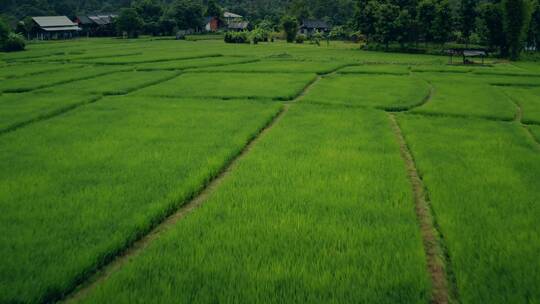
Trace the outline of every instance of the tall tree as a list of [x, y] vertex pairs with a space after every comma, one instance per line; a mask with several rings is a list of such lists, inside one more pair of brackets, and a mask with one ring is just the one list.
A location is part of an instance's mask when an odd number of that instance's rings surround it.
[[210, 17], [215, 17], [219, 19], [221, 19], [223, 14], [223, 10], [216, 1], [217, 0], [209, 0], [207, 6], [205, 13], [205, 16]]
[[503, 25], [503, 18], [502, 7], [500, 3], [491, 3], [487, 2], [479, 5], [478, 7], [477, 30], [483, 43], [492, 49], [498, 48], [501, 55], [505, 57], [508, 56], [508, 50]]
[[385, 4], [381, 4], [378, 10], [376, 25], [376, 34], [377, 40], [385, 45], [385, 49], [388, 49], [389, 43], [397, 39], [398, 31], [399, 27], [397, 22], [400, 14], [400, 10], [399, 6], [388, 3], [383, 3]]
[[295, 17], [289, 16], [284, 16], [281, 22], [282, 29], [284, 30], [286, 36], [286, 40], [290, 43], [294, 41], [297, 35], [299, 27], [298, 22]]
[[185, 29], [183, 30], [192, 29], [200, 29], [203, 25], [203, 9], [202, 5], [199, 1], [191, 0], [178, 0], [174, 3], [173, 10], [173, 15], [177, 25], [179, 29]]
[[471, 35], [473, 31], [475, 26], [476, 16], [476, 6], [477, 0], [461, 0], [460, 11], [460, 28], [464, 39], [466, 44], [468, 44]]
[[437, 13], [437, 8], [436, 3], [432, 0], [421, 0], [418, 5], [418, 13], [417, 17], [418, 21], [418, 25], [420, 29], [420, 34], [425, 43], [427, 43], [433, 40], [433, 24], [435, 20]]
[[433, 24], [433, 37], [435, 41], [442, 44], [446, 43], [449, 39], [451, 34], [453, 22], [452, 21], [451, 6], [449, 0], [441, 0], [436, 6], [436, 15]]
[[143, 21], [140, 17], [135, 9], [131, 8], [127, 8], [122, 10], [119, 16], [116, 21], [117, 28], [119, 33], [127, 33], [128, 37], [132, 38], [136, 38], [142, 29], [143, 25]]
[[532, 3], [528, 0], [503, 0], [502, 4], [503, 10], [503, 21], [504, 31], [506, 35], [506, 39], [508, 46], [510, 59], [514, 60], [518, 59], [523, 48], [524, 42], [528, 28], [532, 13]]
[[357, 0], [355, 10], [353, 23], [355, 28], [365, 35], [368, 43], [374, 35], [376, 31], [375, 24], [377, 20], [378, 11], [379, 7], [379, 2], [372, 0]]
[[528, 46], [535, 47], [538, 52], [538, 50], [540, 42], [540, 4], [537, 2], [535, 2], [532, 11], [532, 15], [527, 36], [527, 42]]

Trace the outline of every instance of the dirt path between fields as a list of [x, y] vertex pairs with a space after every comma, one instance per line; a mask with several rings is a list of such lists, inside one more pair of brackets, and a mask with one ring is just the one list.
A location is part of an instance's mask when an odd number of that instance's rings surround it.
[[428, 270], [431, 278], [432, 286], [432, 296], [431, 303], [438, 304], [454, 303], [457, 302], [457, 291], [450, 266], [451, 266], [450, 259], [444, 245], [443, 239], [437, 227], [436, 219], [434, 217], [430, 202], [422, 180], [417, 170], [415, 162], [394, 114], [388, 113], [393, 130], [400, 147], [400, 153], [406, 165], [407, 171], [414, 193], [416, 215], [419, 224], [425, 252], [426, 256]]
[[519, 102], [518, 102], [511, 97], [511, 96], [507, 95], [512, 101], [516, 107], [516, 115], [514, 121], [524, 130], [525, 134], [533, 144], [535, 149], [540, 152], [540, 142], [531, 132], [528, 125], [524, 124], [522, 120], [523, 118], [523, 111], [522, 107]]
[[[184, 218], [196, 209], [200, 207], [237, 165], [251, 150], [275, 125], [279, 123], [284, 116], [288, 111], [291, 105], [290, 103], [285, 103], [280, 112], [275, 115], [261, 130], [257, 135], [253, 137], [235, 157], [229, 163], [225, 165], [221, 172], [214, 178], [197, 194], [190, 201], [183, 205], [172, 214], [159, 223], [149, 232], [131, 244], [117, 255], [112, 257], [109, 261], [105, 261], [103, 265], [92, 274], [81, 282], [74, 290], [69, 291], [63, 299], [59, 300], [63, 302], [74, 302], [81, 299], [92, 291], [98, 284], [103, 282], [127, 263], [138, 255], [161, 235], [174, 227], [176, 223]], [[291, 102], [296, 102], [303, 98], [315, 84], [322, 79], [325, 75], [319, 75], [303, 89], [303, 91]]]

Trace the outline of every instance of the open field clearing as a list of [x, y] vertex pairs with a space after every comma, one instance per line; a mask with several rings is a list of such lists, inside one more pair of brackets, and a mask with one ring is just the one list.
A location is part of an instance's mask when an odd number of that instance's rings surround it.
[[411, 190], [397, 144], [385, 114], [369, 110], [334, 109], [320, 106], [294, 105], [285, 116], [249, 153], [196, 213], [180, 222], [170, 231], [89, 295], [87, 303], [122, 302], [155, 302], [210, 303], [214, 302], [277, 303], [285, 299], [291, 302], [334, 302], [389, 303], [399, 301], [407, 303], [426, 302], [429, 298], [429, 287], [422, 244], [417, 227]]
[[1, 67], [0, 72], [0, 78], [6, 78], [4, 79], [21, 77], [36, 74], [51, 72], [59, 70], [66, 69], [81, 68], [81, 65], [64, 64], [46, 63], [43, 64], [39, 63], [34, 64], [14, 64]]
[[25, 93], [23, 94], [6, 94], [0, 95], [0, 133], [4, 132], [34, 121], [55, 115], [76, 106], [94, 101], [99, 97], [94, 95], [84, 96], [73, 94], [64, 94], [60, 95], [52, 94], [43, 94]]
[[411, 115], [404, 115], [398, 117], [430, 196], [438, 224], [446, 241], [456, 279], [460, 299], [462, 303], [530, 303], [540, 298], [540, 261], [537, 254], [540, 249], [540, 228], [538, 224], [540, 213], [538, 183], [540, 179], [540, 155], [518, 124], [449, 118], [428, 118]]
[[116, 97], [103, 100], [52, 120], [40, 123], [0, 137], [1, 163], [9, 165], [10, 170], [0, 170], [2, 212], [0, 216], [2, 227], [0, 242], [0, 273], [10, 275], [2, 275], [0, 280], [0, 302], [39, 302], [59, 296], [62, 291], [73, 287], [75, 283], [128, 244], [203, 187], [208, 180], [217, 174], [278, 111], [279, 105], [238, 102], [183, 101]]
[[368, 64], [363, 64], [354, 66], [346, 67], [340, 70], [339, 69], [339, 73], [344, 74], [379, 74], [386, 75], [384, 74], [393, 75], [409, 75], [409, 69], [408, 65], [402, 65]]
[[505, 93], [521, 107], [522, 112], [522, 116], [521, 120], [525, 123], [531, 123], [540, 124], [540, 88], [518, 88], [506, 87], [504, 89]]
[[505, 94], [502, 88], [488, 85], [490, 84], [478, 83], [465, 79], [460, 81], [454, 80], [450, 81], [442, 79], [430, 81], [434, 88], [434, 92], [430, 99], [423, 105], [413, 110], [414, 112], [438, 115], [446, 115], [469, 116], [483, 117], [504, 120], [511, 120], [515, 117], [517, 110], [511, 99]]
[[383, 109], [400, 110], [409, 108], [423, 103], [430, 93], [430, 87], [428, 83], [418, 78], [409, 76], [373, 75], [334, 75], [329, 77], [325, 77], [306, 95], [306, 102], [315, 103], [343, 105], [361, 107], [373, 107]]
[[331, 41], [328, 45], [273, 43], [227, 44], [219, 40], [178, 41], [161, 37], [143, 37], [139, 39], [85, 39], [31, 43], [25, 52], [0, 54], [0, 303], [45, 303], [68, 300], [87, 303], [446, 303], [540, 303], [540, 110], [540, 64], [535, 62], [510, 62], [488, 57], [486, 65], [447, 65], [449, 57], [360, 51], [358, 44]]
[[92, 78], [111, 73], [120, 70], [120, 68], [114, 67], [99, 67], [87, 66], [76, 70], [71, 69], [65, 70], [61, 69], [45, 73], [42, 73], [19, 78], [15, 78], [3, 80], [0, 84], [0, 91], [4, 93], [15, 93], [26, 92], [42, 88], [46, 88], [74, 81]]
[[324, 74], [332, 72], [348, 64], [346, 62], [324, 61], [312, 61], [290, 60], [267, 60], [258, 62], [243, 64], [200, 69], [200, 71], [236, 72], [253, 72], [276, 73], [313, 73]]
[[135, 64], [137, 70], [181, 70], [198, 68], [211, 67], [218, 67], [230, 65], [250, 63], [259, 60], [254, 57], [234, 57], [216, 56], [218, 57], [202, 58], [187, 60], [181, 60], [158, 62]]
[[128, 71], [113, 73], [94, 78], [72, 82], [36, 91], [36, 93], [41, 93], [56, 94], [61, 96], [65, 94], [83, 94], [87, 95], [92, 94], [115, 95], [120, 95], [127, 94], [131, 92], [148, 86], [153, 84], [157, 84], [170, 79], [179, 74], [171, 71], [145, 71], [143, 72]]
[[177, 97], [198, 97], [211, 98], [232, 99], [237, 98], [260, 99], [291, 100], [300, 94], [304, 88], [316, 79], [316, 75], [311, 73], [294, 74], [286, 73], [270, 73], [230, 74], [223, 72], [218, 73], [187, 73], [165, 82], [138, 91], [134, 94], [140, 96]]

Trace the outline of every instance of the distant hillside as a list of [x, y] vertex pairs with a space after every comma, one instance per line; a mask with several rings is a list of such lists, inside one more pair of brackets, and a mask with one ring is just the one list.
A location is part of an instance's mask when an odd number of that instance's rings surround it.
[[[37, 15], [64, 15], [73, 16], [77, 14], [91, 12], [105, 12], [116, 11], [131, 4], [131, 0], [2, 0], [0, 3], [0, 11], [4, 15], [9, 17], [19, 19], [26, 16]], [[259, 18], [264, 18], [265, 16], [278, 15], [285, 8], [289, 6], [289, 0], [219, 0], [220, 4], [224, 7], [244, 15]], [[171, 2], [171, 0], [162, 2]]]

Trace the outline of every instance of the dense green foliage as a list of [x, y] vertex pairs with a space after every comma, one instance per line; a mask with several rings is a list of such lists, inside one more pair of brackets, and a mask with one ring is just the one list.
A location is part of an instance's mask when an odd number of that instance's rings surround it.
[[[143, 37], [136, 40], [102, 38], [29, 44], [26, 52], [0, 53], [0, 282], [0, 302], [54, 302], [90, 278], [90, 273], [108, 262], [201, 189], [241, 152], [245, 151], [217, 184], [212, 184], [201, 205], [127, 263], [116, 268], [86, 295], [89, 302], [183, 302], [224, 302], [237, 300], [247, 302], [429, 302], [433, 289], [415, 215], [412, 187], [386, 112], [401, 111], [396, 116], [430, 198], [438, 230], [442, 235], [459, 303], [538, 303], [540, 231], [538, 223], [540, 128], [540, 64], [531, 61], [512, 62], [489, 59], [486, 66], [449, 66], [447, 57], [361, 51], [356, 44], [332, 41], [319, 47], [306, 43], [225, 44], [222, 40], [178, 41]], [[274, 121], [275, 115], [288, 103], [290, 110]], [[275, 124], [262, 135], [258, 132], [272, 120]], [[261, 136], [247, 148], [246, 143], [256, 136]]]
[[536, 253], [540, 250], [540, 229], [538, 222], [540, 193], [537, 189], [540, 172], [540, 153], [522, 127], [517, 124], [472, 119], [434, 118], [404, 115], [399, 118], [407, 139], [429, 192], [437, 222], [445, 238], [457, 284], [461, 303], [519, 303], [536, 302], [540, 297], [540, 262]]
[[6, 24], [2, 18], [0, 18], [0, 51], [12, 52], [24, 50], [26, 44], [24, 38], [20, 35], [11, 31], [10, 27]]
[[[443, 44], [450, 42], [485, 46], [499, 55], [517, 59], [526, 46], [530, 50], [538, 50], [537, 44], [540, 40], [540, 6], [536, 0], [498, 0], [488, 1], [466, 0], [345, 0], [333, 1], [283, 0], [277, 1], [243, 0], [105, 0], [80, 1], [70, 0], [27, 0], [17, 1], [11, 0], [0, 4], [0, 9], [19, 32], [26, 33], [33, 23], [24, 17], [38, 15], [64, 14], [71, 17], [91, 12], [120, 12], [122, 8], [133, 7], [143, 24], [133, 21], [126, 31], [131, 33], [133, 28], [146, 34], [159, 35], [174, 35], [177, 30], [199, 30], [203, 28], [203, 16], [216, 17], [223, 26], [224, 20], [222, 15], [225, 10], [233, 11], [242, 15], [250, 21], [253, 28], [262, 23], [268, 26], [267, 30], [283, 29], [289, 42], [293, 42], [296, 34], [294, 22], [301, 24], [304, 20], [313, 19], [322, 20], [333, 26], [338, 26], [340, 30], [333, 34], [333, 38], [360, 40], [358, 37], [366, 38], [367, 42], [375, 42], [382, 45], [388, 50], [391, 43], [398, 43], [401, 50], [409, 51], [418, 50], [420, 42]], [[289, 16], [295, 20], [287, 23], [287, 28], [281, 28], [283, 16]], [[261, 40], [249, 39], [256, 43]], [[127, 29], [121, 28], [120, 34]]]
[[[198, 100], [109, 98], [44, 123], [0, 137], [2, 163], [10, 162], [10, 170], [0, 170], [0, 182], [3, 186], [0, 191], [2, 234], [0, 250], [0, 273], [11, 275], [0, 277], [0, 302], [44, 302], [49, 297], [57, 297], [61, 291], [74, 285], [75, 280], [94, 268], [111, 254], [117, 251], [199, 190], [207, 180], [216, 174], [275, 113], [278, 107], [249, 102], [222, 103]], [[16, 157], [21, 151], [25, 151], [25, 157]], [[32, 224], [27, 226], [25, 218], [31, 219]]]
[[412, 194], [398, 147], [385, 114], [372, 111], [304, 105], [294, 105], [279, 124], [239, 164], [201, 209], [177, 225], [144, 253], [98, 288], [84, 303], [128, 302], [267, 303], [291, 302], [296, 303], [397, 303], [426, 303], [429, 298], [429, 285], [422, 246], [414, 215]]

